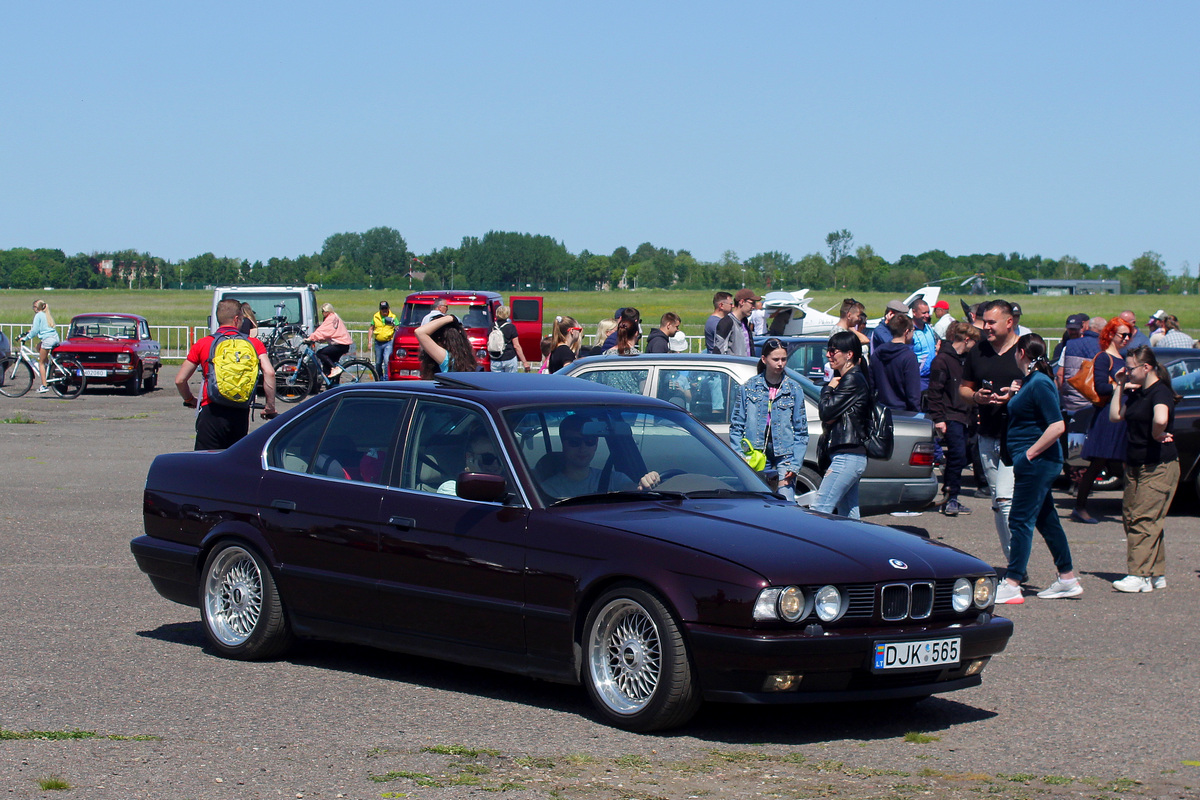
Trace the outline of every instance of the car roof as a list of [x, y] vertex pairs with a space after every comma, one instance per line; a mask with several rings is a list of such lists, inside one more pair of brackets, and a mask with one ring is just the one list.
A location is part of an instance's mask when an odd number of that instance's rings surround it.
[[584, 404], [614, 404], [614, 394], [621, 396], [621, 405], [652, 406], [671, 406], [664, 401], [632, 394], [594, 382], [562, 375], [527, 375], [518, 373], [469, 372], [441, 373], [428, 381], [398, 381], [355, 384], [333, 390], [339, 393], [347, 391], [371, 391], [383, 389], [468, 399], [495, 409], [529, 405]]
[[405, 303], [418, 302], [423, 300], [432, 301], [439, 299], [444, 299], [450, 302], [481, 299], [487, 301], [502, 299], [500, 294], [492, 291], [452, 290], [440, 290], [438, 291], [423, 291], [410, 293], [405, 299]]
[[145, 321], [145, 318], [139, 315], [119, 312], [85, 312], [72, 316], [72, 321], [82, 317], [111, 317], [128, 319], [138, 321]]
[[625, 364], [633, 366], [640, 362], [653, 361], [657, 363], [666, 362], [682, 362], [735, 365], [742, 366], [747, 365], [754, 368], [758, 361], [757, 357], [721, 355], [705, 353], [653, 353], [634, 356], [623, 356], [615, 354], [590, 356], [573, 361], [566, 369], [571, 370], [575, 367], [603, 363], [614, 363], [620, 361]]
[[1194, 357], [1200, 357], [1200, 350], [1193, 348], [1169, 347], [1157, 347], [1152, 349], [1159, 362], [1167, 363], [1185, 358]]

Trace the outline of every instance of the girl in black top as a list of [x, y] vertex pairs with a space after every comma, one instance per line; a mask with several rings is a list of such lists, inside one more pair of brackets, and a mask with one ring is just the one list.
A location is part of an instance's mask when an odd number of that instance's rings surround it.
[[557, 372], [575, 360], [580, 348], [582, 328], [574, 318], [567, 316], [557, 316], [553, 330], [554, 338], [551, 352], [548, 363], [548, 372], [553, 373]]
[[1109, 419], [1115, 422], [1123, 420], [1127, 424], [1128, 440], [1125, 457], [1125, 488], [1122, 513], [1127, 542], [1127, 577], [1113, 582], [1114, 589], [1125, 592], [1148, 592], [1166, 587], [1164, 568], [1163, 522], [1177, 488], [1180, 472], [1177, 450], [1173, 441], [1174, 406], [1178, 398], [1171, 386], [1169, 377], [1149, 346], [1140, 346], [1129, 351], [1125, 357], [1125, 367], [1115, 375], [1113, 395], [1108, 408]]

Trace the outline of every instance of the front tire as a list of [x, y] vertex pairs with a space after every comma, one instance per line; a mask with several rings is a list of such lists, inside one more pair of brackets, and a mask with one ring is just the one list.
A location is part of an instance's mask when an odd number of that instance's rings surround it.
[[14, 398], [22, 396], [28, 392], [33, 384], [34, 376], [33, 371], [28, 363], [13, 356], [2, 359], [3, 375], [3, 381], [0, 385], [0, 394]]
[[150, 377], [147, 377], [143, 383], [143, 392], [151, 392], [156, 389], [158, 381], [158, 367], [151, 372]]
[[682, 725], [693, 716], [700, 704], [700, 693], [694, 677], [687, 646], [679, 626], [669, 610], [654, 594], [635, 586], [621, 586], [609, 590], [592, 605], [584, 628], [582, 678], [592, 702], [611, 725], [634, 731], [649, 731]]
[[795, 481], [795, 492], [798, 497], [803, 494], [818, 490], [821, 484], [821, 477], [815, 470], [805, 465], [797, 474]]
[[142, 372], [139, 366], [136, 372], [125, 381], [124, 386], [126, 393], [132, 396], [139, 396], [142, 392]]
[[84, 374], [82, 365], [77, 361], [70, 359], [63, 359], [58, 362], [58, 367], [51, 367], [51, 374], [54, 380], [51, 384], [54, 391], [61, 397], [67, 399], [73, 399], [81, 395], [86, 386], [86, 378]]
[[242, 660], [255, 660], [271, 658], [284, 652], [292, 642], [293, 638], [273, 577], [265, 563], [253, 550], [238, 543], [226, 542], [217, 546], [206, 559], [200, 589], [200, 606], [205, 632], [211, 645], [224, 657]]

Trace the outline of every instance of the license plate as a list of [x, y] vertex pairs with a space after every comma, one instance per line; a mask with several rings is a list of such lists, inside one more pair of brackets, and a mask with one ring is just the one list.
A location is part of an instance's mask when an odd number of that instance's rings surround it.
[[108, 371], [101, 369], [84, 369], [83, 374], [87, 377], [108, 377]]
[[875, 647], [874, 669], [878, 670], [883, 669], [906, 669], [959, 663], [961, 638], [889, 643], [877, 643]]

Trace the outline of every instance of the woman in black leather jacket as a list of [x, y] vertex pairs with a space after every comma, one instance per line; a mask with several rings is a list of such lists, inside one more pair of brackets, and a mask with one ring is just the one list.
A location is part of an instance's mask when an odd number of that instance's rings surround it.
[[862, 344], [855, 334], [848, 331], [840, 331], [829, 338], [826, 354], [835, 376], [823, 387], [819, 402], [819, 412], [823, 427], [819, 449], [822, 466], [828, 461], [816, 501], [811, 505], [812, 510], [839, 514], [854, 519], [859, 519], [858, 485], [867, 463], [865, 443], [868, 435], [872, 405], [872, 394], [868, 378], [863, 368]]

